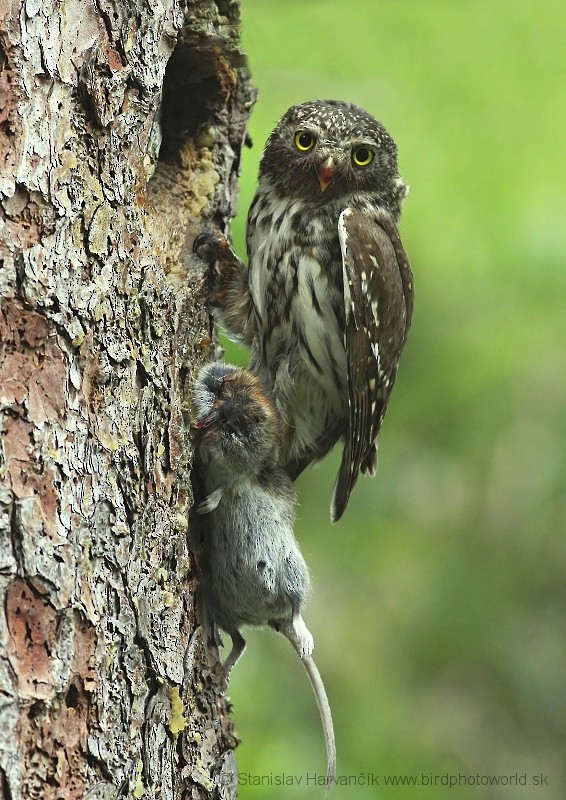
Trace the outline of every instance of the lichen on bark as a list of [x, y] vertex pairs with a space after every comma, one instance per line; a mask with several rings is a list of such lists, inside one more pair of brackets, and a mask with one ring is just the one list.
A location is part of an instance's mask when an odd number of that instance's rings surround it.
[[53, 2], [14, 0], [0, 9], [0, 598], [0, 798], [206, 798], [235, 796], [234, 733], [195, 614], [196, 571], [189, 545], [188, 518], [192, 500], [188, 392], [195, 370], [213, 349], [213, 332], [206, 304], [206, 278], [191, 252], [192, 239], [208, 220], [223, 228], [234, 209], [238, 164], [253, 92], [239, 46], [236, 2], [110, 0]]

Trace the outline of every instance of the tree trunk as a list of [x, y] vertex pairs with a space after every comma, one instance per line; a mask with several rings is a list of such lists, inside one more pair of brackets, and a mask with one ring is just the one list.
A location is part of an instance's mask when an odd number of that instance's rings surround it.
[[188, 539], [188, 515], [192, 503], [189, 389], [195, 372], [213, 348], [213, 332], [205, 303], [206, 279], [191, 251], [192, 240], [208, 219], [224, 228], [235, 203], [237, 168], [253, 93], [238, 46], [238, 5], [230, 0], [7, 0], [0, 7], [0, 425], [0, 797], [5, 800], [66, 798], [235, 798], [234, 733], [196, 617], [195, 596], [197, 577]]

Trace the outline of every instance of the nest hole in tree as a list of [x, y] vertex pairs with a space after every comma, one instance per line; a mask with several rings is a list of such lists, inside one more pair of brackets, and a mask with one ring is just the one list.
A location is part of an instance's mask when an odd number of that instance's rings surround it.
[[226, 88], [224, 84], [225, 74], [228, 67], [218, 47], [205, 39], [199, 42], [190, 42], [181, 39], [177, 44], [166, 67], [164, 79], [161, 115], [161, 127], [162, 141], [158, 160], [168, 162], [175, 161], [177, 155], [190, 138], [194, 138], [203, 126], [212, 120], [224, 104]]

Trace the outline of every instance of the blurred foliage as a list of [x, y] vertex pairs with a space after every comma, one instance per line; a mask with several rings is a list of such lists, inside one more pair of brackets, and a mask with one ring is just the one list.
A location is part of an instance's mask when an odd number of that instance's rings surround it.
[[[416, 302], [414, 322], [380, 441], [380, 469], [376, 479], [359, 479], [344, 520], [332, 528], [327, 512], [339, 451], [300, 478], [298, 536], [313, 574], [314, 592], [305, 616], [317, 643], [315, 654], [334, 709], [340, 776], [350, 776], [353, 785], [333, 789], [334, 800], [376, 798], [566, 798], [566, 614], [564, 521], [566, 513], [566, 313], [566, 123], [566, 6], [556, 1], [447, 2], [242, 0], [243, 37], [260, 95], [249, 128], [255, 147], [244, 156], [241, 186], [241, 214], [233, 226], [234, 239], [242, 255], [246, 212], [253, 195], [261, 146], [288, 105], [324, 96], [356, 102], [380, 118], [398, 142], [401, 172], [412, 188], [402, 217], [402, 236], [415, 272]], [[262, 787], [241, 785], [242, 798], [304, 798], [324, 795], [306, 777], [324, 771], [323, 739], [307, 679], [288, 643], [274, 633], [249, 631], [249, 649], [233, 674], [230, 690], [242, 743], [237, 754], [243, 785], [251, 775]], [[520, 787], [426, 786], [399, 788], [384, 785], [384, 775], [417, 776], [436, 776], [545, 775], [549, 785]], [[273, 785], [279, 775], [297, 776], [302, 785], [284, 788]], [[247, 354], [228, 344], [226, 358], [246, 362]], [[367, 773], [378, 776], [380, 785], [354, 785]]]

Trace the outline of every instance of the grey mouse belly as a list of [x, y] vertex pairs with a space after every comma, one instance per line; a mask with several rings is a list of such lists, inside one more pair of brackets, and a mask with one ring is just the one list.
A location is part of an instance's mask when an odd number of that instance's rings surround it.
[[214, 597], [215, 615], [220, 628], [228, 619], [232, 624], [273, 625], [291, 619], [298, 606], [302, 605], [310, 587], [308, 570], [294, 538], [289, 503], [265, 491], [257, 485], [250, 487], [243, 487], [227, 490], [218, 506], [212, 513], [208, 547], [210, 593]]

